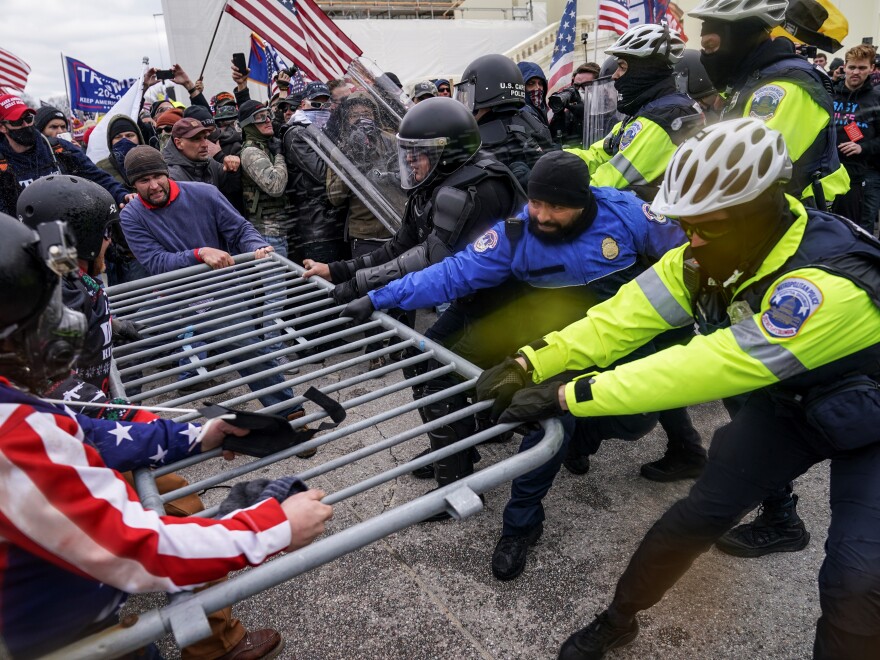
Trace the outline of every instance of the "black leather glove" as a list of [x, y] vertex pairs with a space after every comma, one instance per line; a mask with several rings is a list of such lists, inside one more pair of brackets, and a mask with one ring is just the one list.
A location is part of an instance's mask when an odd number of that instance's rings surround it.
[[354, 278], [335, 286], [332, 293], [332, 296], [336, 304], [346, 304], [353, 301], [359, 297], [356, 280]]
[[533, 422], [561, 415], [564, 412], [560, 406], [559, 399], [559, 388], [563, 385], [558, 381], [551, 380], [519, 391], [514, 395], [510, 404], [498, 419], [498, 423], [523, 422]]
[[280, 139], [276, 137], [270, 138], [267, 143], [267, 148], [273, 157], [278, 155], [282, 150], [282, 143]]
[[113, 318], [111, 321], [112, 335], [112, 344], [118, 346], [144, 339], [139, 333], [140, 326], [134, 322], [126, 320]]
[[517, 392], [528, 385], [530, 381], [528, 374], [514, 358], [508, 358], [499, 364], [482, 372], [475, 386], [477, 398], [480, 401], [491, 399], [495, 400], [489, 416], [492, 421], [497, 421], [502, 412], [510, 405], [512, 399]]
[[375, 308], [369, 296], [363, 296], [347, 304], [340, 314], [341, 317], [348, 317], [359, 323], [366, 321], [375, 309]]

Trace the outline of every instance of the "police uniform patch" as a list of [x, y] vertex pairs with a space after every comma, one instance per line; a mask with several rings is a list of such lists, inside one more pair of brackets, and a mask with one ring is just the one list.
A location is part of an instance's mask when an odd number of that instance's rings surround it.
[[612, 237], [607, 237], [602, 241], [601, 248], [602, 254], [606, 259], [611, 260], [615, 259], [619, 253], [619, 248], [617, 243]]
[[657, 213], [653, 211], [648, 203], [644, 203], [642, 206], [643, 211], [646, 217], [649, 221], [654, 222], [660, 224], [665, 224], [668, 222], [668, 218], [664, 215]]
[[758, 119], [763, 121], [767, 121], [772, 118], [775, 114], [779, 104], [785, 95], [785, 90], [781, 87], [777, 85], [765, 85], [754, 92], [749, 110], [749, 117]]
[[475, 252], [482, 253], [495, 247], [498, 242], [498, 233], [493, 229], [485, 233], [485, 234], [475, 241], [474, 248]]
[[789, 278], [777, 285], [770, 297], [770, 307], [761, 315], [761, 323], [767, 334], [775, 338], [788, 339], [797, 335], [811, 315], [817, 311], [823, 302], [823, 295], [820, 289], [812, 282], [803, 278]]
[[627, 147], [641, 130], [644, 127], [640, 121], [632, 121], [626, 128], [621, 138], [619, 146], [619, 150], [622, 151]]

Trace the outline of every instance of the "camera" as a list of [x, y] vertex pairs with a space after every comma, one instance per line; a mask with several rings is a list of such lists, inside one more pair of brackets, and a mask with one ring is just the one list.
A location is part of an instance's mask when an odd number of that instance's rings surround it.
[[816, 46], [804, 44], [799, 44], [795, 46], [795, 50], [796, 54], [802, 57], [807, 59], [811, 59], [815, 58], [818, 52], [818, 48]]
[[581, 102], [580, 94], [574, 86], [571, 86], [553, 94], [546, 100], [551, 110], [555, 113], [560, 113], [564, 108], [569, 108], [573, 105]]

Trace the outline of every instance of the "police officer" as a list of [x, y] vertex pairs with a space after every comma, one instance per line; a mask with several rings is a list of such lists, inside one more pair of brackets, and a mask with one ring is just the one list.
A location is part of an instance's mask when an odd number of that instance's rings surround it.
[[[880, 464], [878, 372], [880, 315], [880, 243], [839, 216], [805, 208], [796, 198], [783, 193], [793, 171], [782, 136], [756, 119], [736, 119], [709, 127], [682, 145], [674, 156], [652, 209], [678, 217], [691, 243], [671, 252], [608, 301], [592, 308], [587, 318], [522, 349], [519, 358], [485, 372], [477, 385], [478, 395], [512, 401], [499, 421], [535, 420], [566, 410], [583, 417], [629, 414], [747, 394], [729, 424], [716, 431], [706, 469], [686, 498], [675, 504], [648, 532], [619, 582], [610, 608], [564, 642], [560, 658], [600, 658], [610, 649], [628, 643], [638, 634], [636, 613], [657, 603], [701, 553], [758, 501], [821, 461], [831, 459], [831, 522], [819, 584], [822, 615], [818, 623], [814, 651], [817, 658], [874, 658], [880, 645], [880, 524]], [[560, 385], [551, 378], [564, 369], [602, 366], [670, 327], [692, 324], [696, 320], [702, 333], [688, 344]], [[536, 385], [514, 393], [504, 383], [527, 372]]]
[[708, 124], [714, 123], [720, 119], [720, 115], [724, 102], [708, 75], [701, 61], [701, 52], [693, 49], [687, 49], [682, 53], [682, 57], [674, 66], [674, 70], [677, 77], [679, 90], [686, 93], [700, 105]]
[[515, 63], [504, 55], [492, 54], [477, 58], [466, 69], [456, 87], [455, 97], [473, 112], [478, 124], [484, 150], [509, 167], [524, 188], [527, 184], [529, 171], [544, 152], [554, 149], [550, 129], [526, 108], [526, 91], [522, 73]]
[[350, 260], [325, 263], [304, 259], [305, 277], [320, 276], [337, 284], [333, 297], [340, 303], [347, 303], [388, 282], [437, 262], [463, 248], [483, 233], [497, 219], [513, 215], [525, 202], [525, 195], [508, 168], [481, 150], [480, 134], [473, 116], [459, 103], [449, 98], [437, 97], [422, 102], [408, 111], [401, 123], [397, 137], [401, 185], [409, 193], [401, 227], [392, 239], [370, 253]]
[[[686, 241], [679, 227], [653, 212], [633, 195], [608, 188], [591, 188], [588, 167], [575, 155], [556, 151], [542, 157], [534, 167], [529, 182], [529, 204], [514, 219], [498, 223], [465, 250], [426, 269], [397, 280], [348, 305], [343, 314], [363, 321], [375, 308], [400, 307], [407, 309], [428, 307], [500, 285], [512, 277], [524, 283], [521, 294], [490, 317], [468, 322], [464, 336], [447, 346], [475, 364], [489, 366], [491, 360], [510, 354], [521, 344], [580, 319], [591, 306], [614, 295], [618, 289], [667, 252]], [[528, 548], [542, 535], [544, 515], [541, 501], [573, 444], [584, 465], [571, 471], [582, 474], [589, 470], [589, 455], [596, 452], [604, 438], [639, 439], [656, 426], [657, 414], [618, 417], [597, 424], [588, 419], [577, 429], [572, 418], [566, 420], [566, 440], [555, 458], [545, 465], [513, 481], [512, 496], [504, 512], [504, 527], [492, 559], [492, 571], [499, 580], [515, 579], [524, 569]], [[705, 451], [698, 443], [687, 466], [696, 477], [705, 460]], [[434, 465], [440, 486], [449, 483], [446, 458]], [[542, 433], [531, 433], [523, 440], [522, 452], [539, 442]], [[446, 446], [430, 433], [432, 451]], [[700, 442], [684, 411], [680, 411], [686, 424]], [[457, 301], [446, 314], [457, 314]], [[472, 471], [471, 463], [464, 468], [464, 476]], [[464, 461], [469, 455], [463, 451], [458, 460]]]
[[849, 177], [839, 161], [835, 145], [830, 80], [804, 59], [796, 55], [791, 41], [783, 38], [771, 39], [769, 31], [783, 23], [789, 0], [705, 0], [688, 14], [703, 21], [701, 33], [701, 61], [716, 89], [725, 92], [728, 99], [720, 118], [752, 117], [760, 119], [783, 135], [795, 168], [787, 191], [813, 206], [824, 207], [849, 189]]
[[617, 69], [612, 76], [615, 87], [620, 94], [617, 109], [624, 117], [603, 140], [595, 143], [587, 149], [569, 149], [589, 164], [593, 185], [632, 190], [645, 200], [652, 199], [669, 161], [677, 146], [704, 124], [701, 108], [690, 98], [676, 89], [672, 66], [682, 57], [684, 43], [678, 34], [664, 25], [645, 24], [630, 28], [605, 52], [617, 58]]
[[[849, 189], [849, 176], [839, 160], [834, 132], [832, 98], [828, 79], [802, 58], [795, 55], [791, 41], [782, 38], [771, 39], [768, 31], [782, 23], [788, 4], [787, 0], [705, 0], [690, 14], [703, 20], [701, 61], [716, 88], [727, 93], [728, 99], [720, 118], [751, 117], [759, 119], [783, 135], [794, 169], [786, 191], [811, 206], [823, 208]], [[719, 540], [718, 548], [728, 553], [744, 557], [757, 557], [771, 552], [801, 550], [809, 543], [809, 535], [796, 510], [797, 498], [789, 485], [763, 502], [761, 511], [754, 521], [737, 527]]]

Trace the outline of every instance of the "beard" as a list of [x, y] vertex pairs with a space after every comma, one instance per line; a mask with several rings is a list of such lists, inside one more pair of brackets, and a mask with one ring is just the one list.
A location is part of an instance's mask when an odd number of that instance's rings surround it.
[[544, 223], [543, 227], [553, 227], [552, 232], [539, 228], [539, 224], [536, 218], [530, 214], [527, 226], [529, 232], [540, 241], [547, 243], [562, 243], [567, 241], [583, 232], [590, 225], [590, 217], [582, 210], [574, 220], [565, 227], [556, 223]]

